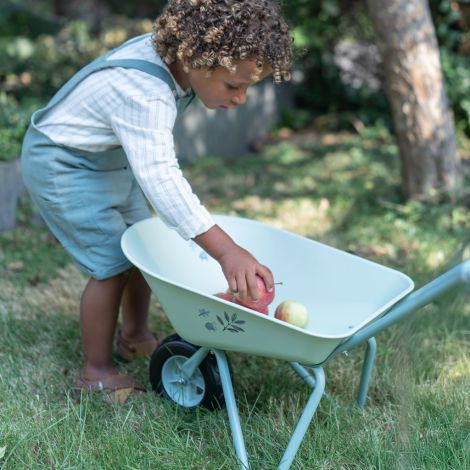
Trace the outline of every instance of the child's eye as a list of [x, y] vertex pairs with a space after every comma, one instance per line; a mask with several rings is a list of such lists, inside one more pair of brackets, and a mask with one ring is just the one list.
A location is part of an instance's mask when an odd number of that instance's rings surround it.
[[226, 83], [226, 87], [230, 90], [237, 90], [240, 88], [237, 86], [235, 86], [228, 83]]

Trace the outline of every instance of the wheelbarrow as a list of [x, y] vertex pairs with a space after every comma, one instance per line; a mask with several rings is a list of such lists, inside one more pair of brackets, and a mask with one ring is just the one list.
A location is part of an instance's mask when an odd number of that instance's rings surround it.
[[127, 229], [122, 238], [122, 248], [126, 256], [142, 273], [161, 305], [176, 332], [164, 340], [152, 356], [150, 363], [150, 381], [154, 390], [180, 406], [190, 408], [198, 406], [215, 409], [225, 404], [229, 419], [235, 451], [241, 468], [248, 469], [249, 465], [231, 378], [231, 369], [227, 360], [226, 351], [249, 354], [287, 361], [298, 375], [311, 387], [312, 391], [287, 446], [278, 468], [284, 470], [290, 467], [326, 388], [323, 366], [339, 354], [363, 343], [367, 344], [357, 399], [359, 406], [364, 406], [376, 352], [376, 334], [419, 309], [457, 285], [470, 282], [470, 260], [464, 262], [413, 293], [414, 282], [401, 272], [301, 236], [255, 221], [237, 217], [217, 215], [214, 220], [239, 244], [251, 252], [272, 270], [275, 279], [284, 281], [276, 289], [276, 297], [271, 305], [275, 306], [283, 300], [293, 299], [304, 304], [310, 313], [307, 325], [301, 328], [276, 319], [273, 306], [266, 315], [214, 296], [227, 288], [227, 282], [218, 263], [192, 241], [186, 241], [156, 217], [144, 220]]

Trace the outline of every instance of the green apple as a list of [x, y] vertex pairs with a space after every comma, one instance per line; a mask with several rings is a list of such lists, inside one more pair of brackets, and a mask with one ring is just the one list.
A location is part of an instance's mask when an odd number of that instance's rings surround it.
[[304, 328], [308, 321], [308, 311], [306, 307], [302, 303], [291, 300], [287, 300], [279, 304], [275, 311], [275, 318], [286, 322], [299, 327]]

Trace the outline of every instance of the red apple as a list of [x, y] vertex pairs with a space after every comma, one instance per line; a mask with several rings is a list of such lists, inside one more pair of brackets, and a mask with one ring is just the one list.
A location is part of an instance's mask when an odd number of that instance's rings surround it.
[[267, 306], [261, 305], [258, 307], [249, 307], [245, 305], [244, 305], [237, 299], [235, 299], [235, 303], [238, 305], [240, 305], [243, 307], [249, 308], [250, 310], [254, 310], [255, 312], [262, 313], [265, 315], [266, 315], [269, 313], [268, 308]]
[[268, 311], [268, 307], [266, 306], [262, 307], [253, 308], [253, 310], [258, 312], [259, 313], [266, 314], [266, 316], [269, 312]]
[[245, 307], [263, 314], [268, 314], [268, 308], [269, 307], [265, 306], [249, 307], [243, 304], [237, 299], [235, 301], [236, 305], [237, 304]]
[[227, 301], [234, 302], [235, 302], [236, 299], [235, 299], [234, 295], [227, 292], [223, 292], [215, 294], [214, 294], [215, 296]]
[[232, 294], [228, 292], [225, 293], [223, 292], [221, 293], [214, 294], [215, 296], [230, 302], [232, 302], [238, 305], [242, 305], [243, 306], [251, 309], [263, 314], [268, 314], [268, 310], [267, 306], [248, 307], [239, 302], [237, 298]]
[[259, 297], [256, 301], [250, 298], [240, 299], [236, 293], [235, 295], [238, 302], [242, 305], [255, 310], [261, 307], [267, 307], [273, 300], [275, 295], [275, 291], [274, 286], [270, 293], [267, 289], [264, 281], [262, 277], [256, 275], [257, 285]]
[[306, 307], [302, 304], [298, 302], [291, 300], [287, 300], [279, 304], [275, 311], [275, 318], [289, 323], [296, 326], [303, 328], [305, 327], [308, 321], [308, 311]]

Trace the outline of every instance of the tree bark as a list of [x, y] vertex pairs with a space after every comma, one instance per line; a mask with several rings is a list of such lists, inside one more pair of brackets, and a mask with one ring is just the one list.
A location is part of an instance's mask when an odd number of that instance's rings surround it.
[[401, 161], [402, 175], [402, 185], [405, 197], [420, 200], [433, 198], [437, 195], [453, 196], [459, 191], [461, 180], [459, 171], [460, 165], [457, 148], [453, 115], [449, 108], [442, 75], [438, 45], [427, 0], [366, 0], [370, 16], [372, 20], [383, 62], [385, 77], [385, 90], [391, 106], [392, 114]]

